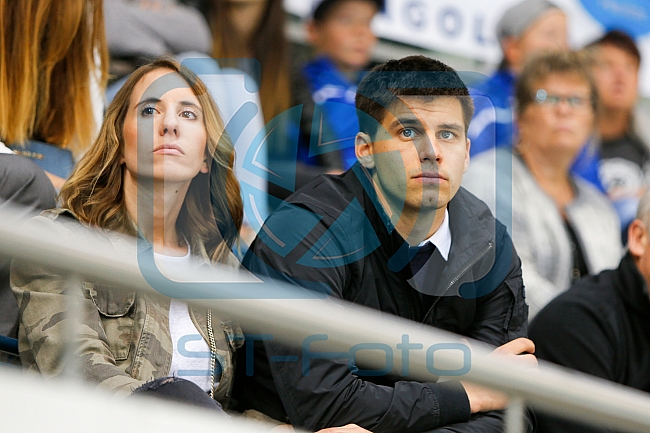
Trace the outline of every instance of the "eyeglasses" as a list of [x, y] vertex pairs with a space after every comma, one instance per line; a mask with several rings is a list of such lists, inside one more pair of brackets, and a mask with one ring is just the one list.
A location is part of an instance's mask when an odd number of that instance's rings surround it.
[[559, 106], [560, 102], [565, 101], [570, 108], [577, 109], [585, 109], [590, 107], [590, 98], [587, 98], [579, 96], [565, 96], [550, 94], [549, 95], [545, 89], [540, 89], [535, 92], [534, 98], [535, 102], [540, 105], [545, 105], [553, 107]]

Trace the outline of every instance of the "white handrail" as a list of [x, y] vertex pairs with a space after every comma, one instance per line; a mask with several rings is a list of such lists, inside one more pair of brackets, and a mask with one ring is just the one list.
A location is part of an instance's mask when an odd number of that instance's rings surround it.
[[[303, 344], [309, 336], [327, 334], [327, 348], [316, 343], [308, 349], [316, 351], [349, 351], [354, 344], [367, 343], [388, 345], [393, 351], [393, 372], [400, 372], [402, 355], [396, 348], [406, 334], [411, 343], [421, 343], [425, 349], [410, 351], [409, 378], [421, 381], [432, 381], [431, 361], [427, 369], [427, 348], [442, 343], [462, 344], [459, 336], [365, 308], [330, 299], [308, 299], [304, 290], [283, 284], [264, 284], [246, 272], [236, 272], [229, 268], [216, 267], [202, 274], [193, 272], [192, 277], [205, 281], [228, 281], [232, 283], [214, 283], [202, 286], [183, 286], [194, 297], [213, 297], [209, 299], [188, 300], [189, 303], [211, 308], [221, 317], [229, 317], [238, 321], [249, 332], [272, 334], [280, 341], [295, 345]], [[478, 342], [471, 342], [471, 367], [463, 379], [502, 391], [534, 407], [574, 419], [629, 431], [648, 431], [650, 427], [650, 396], [643, 392], [540, 362], [540, 372], [534, 373], [510, 361], [487, 356], [491, 349]], [[147, 292], [155, 292], [142, 273], [134, 253], [134, 243], [124, 242], [124, 252], [90, 244], [84, 235], [84, 242], [74, 238], [58, 239], [46, 230], [33, 227], [27, 232], [8, 222], [0, 226], [0, 251], [14, 256], [122, 287]], [[448, 371], [459, 368], [458, 350], [440, 350], [435, 353], [435, 368]], [[376, 356], [366, 356], [359, 363], [365, 368], [383, 369], [387, 360], [387, 353]], [[160, 291], [181, 295], [174, 283], [158, 280], [155, 287]], [[0, 211], [0, 220], [9, 221]], [[263, 294], [268, 299], [258, 299]]]

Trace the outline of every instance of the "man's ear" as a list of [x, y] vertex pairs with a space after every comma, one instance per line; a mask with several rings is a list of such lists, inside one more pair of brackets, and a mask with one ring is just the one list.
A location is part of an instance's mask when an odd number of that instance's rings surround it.
[[318, 46], [319, 36], [319, 32], [317, 26], [317, 24], [313, 21], [315, 20], [311, 20], [307, 23], [306, 27], [307, 33], [307, 39], [309, 43], [313, 46]]
[[647, 229], [642, 221], [638, 219], [634, 219], [630, 224], [628, 228], [628, 247], [631, 254], [636, 258], [641, 257], [648, 245], [648, 233]]
[[372, 141], [371, 137], [367, 133], [359, 132], [355, 139], [355, 153], [357, 158], [363, 167], [370, 169], [374, 169], [375, 164], [373, 152]]
[[466, 138], [466, 152], [464, 164], [464, 168], [463, 173], [465, 173], [468, 168], [470, 161], [470, 156], [471, 140], [468, 138]]

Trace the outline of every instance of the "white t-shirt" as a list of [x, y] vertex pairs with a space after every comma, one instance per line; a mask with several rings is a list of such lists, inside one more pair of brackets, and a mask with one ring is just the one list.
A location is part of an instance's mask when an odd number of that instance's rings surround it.
[[[169, 324], [173, 349], [172, 360], [169, 374], [194, 382], [206, 392], [210, 392], [210, 349], [191, 319], [187, 304], [179, 300], [171, 299], [169, 314]], [[183, 271], [187, 270], [191, 262], [190, 250], [188, 246], [188, 253], [182, 257], [169, 256], [153, 253], [156, 264], [163, 274], [170, 278], [175, 279]], [[215, 379], [215, 386], [219, 383]], [[218, 364], [214, 367], [218, 370]]]

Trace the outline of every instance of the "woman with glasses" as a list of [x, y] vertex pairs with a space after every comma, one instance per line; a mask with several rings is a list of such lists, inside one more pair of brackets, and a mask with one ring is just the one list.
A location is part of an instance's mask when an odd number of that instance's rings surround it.
[[548, 302], [584, 275], [597, 273], [604, 269], [616, 267], [622, 252], [616, 214], [604, 195], [589, 184], [571, 174], [570, 167], [584, 144], [593, 134], [596, 116], [597, 92], [585, 59], [577, 52], [543, 54], [533, 59], [524, 67], [516, 88], [516, 115], [518, 127], [518, 138], [512, 150], [503, 148], [481, 155], [471, 162], [469, 169], [463, 180], [463, 185], [490, 205], [497, 218], [508, 225], [522, 263], [522, 269], [531, 318]]

